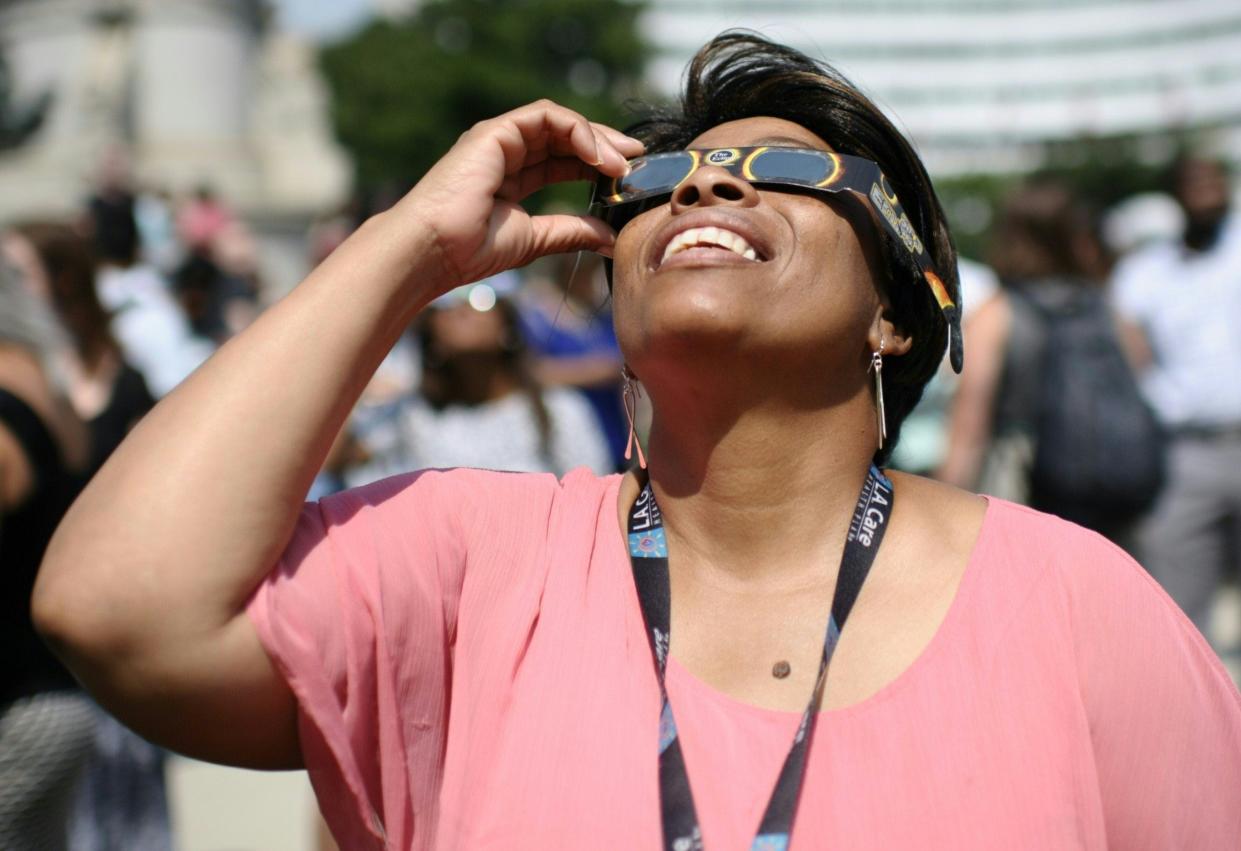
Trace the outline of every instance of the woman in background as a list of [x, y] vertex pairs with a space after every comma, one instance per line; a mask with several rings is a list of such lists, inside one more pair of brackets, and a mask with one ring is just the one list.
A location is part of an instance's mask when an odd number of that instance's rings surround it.
[[622, 360], [613, 325], [602, 261], [598, 255], [583, 252], [552, 258], [550, 274], [530, 274], [518, 300], [526, 338], [534, 358], [535, 375], [546, 386], [562, 386], [576, 389], [590, 404], [603, 431], [617, 469], [624, 469], [627, 432], [627, 423], [622, 398]]
[[[1153, 500], [1160, 482], [1158, 426], [1140, 394], [1129, 363], [1140, 356], [1139, 338], [1110, 311], [1104, 289], [1108, 263], [1089, 210], [1064, 186], [1048, 180], [1021, 186], [1004, 201], [993, 236], [990, 263], [1004, 286], [973, 313], [967, 326], [972, 345], [950, 415], [949, 448], [938, 477], [953, 484], [1026, 504], [1087, 526], [1122, 544], [1129, 544], [1134, 522]], [[1094, 476], [1091, 458], [1103, 467], [1106, 475]], [[1070, 457], [1079, 445], [1089, 457], [1083, 460]], [[1051, 458], [1059, 452], [1063, 465]], [[1091, 392], [1074, 394], [1079, 386]], [[1060, 363], [1074, 374], [1061, 372]]]
[[582, 465], [600, 474], [613, 470], [608, 450], [588, 403], [571, 389], [543, 386], [534, 376], [518, 311], [499, 280], [493, 279], [449, 293], [422, 314], [410, 328], [418, 347], [421, 375], [420, 390], [388, 406], [389, 411], [362, 413], [355, 422], [355, 437], [365, 463], [345, 477], [352, 485], [417, 468], [464, 466], [488, 469], [564, 474]]
[[88, 242], [68, 225], [49, 222], [20, 224], [8, 233], [3, 242], [4, 255], [21, 273], [30, 287], [51, 306], [70, 338], [60, 358], [65, 370], [69, 397], [79, 417], [89, 424], [91, 435], [91, 471], [97, 470], [138, 420], [153, 407], [155, 401], [142, 374], [125, 360], [120, 347], [110, 329], [110, 315], [101, 305], [95, 287], [94, 258]]
[[30, 597], [40, 560], [56, 526], [83, 484], [88, 460], [88, 435], [54, 382], [52, 362], [62, 334], [52, 316], [25, 287], [10, 267], [0, 262], [0, 648], [0, 825], [0, 847], [8, 851], [56, 851], [67, 847], [67, 825], [74, 787], [91, 750], [95, 718], [90, 701], [35, 633], [31, 622]]

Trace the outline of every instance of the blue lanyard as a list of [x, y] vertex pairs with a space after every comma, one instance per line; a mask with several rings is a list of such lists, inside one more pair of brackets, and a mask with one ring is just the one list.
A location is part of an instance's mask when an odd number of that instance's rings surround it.
[[[673, 714], [666, 691], [666, 669], [670, 635], [670, 586], [667, 545], [660, 510], [648, 481], [630, 510], [628, 524], [628, 543], [635, 584], [657, 670], [662, 700], [658, 737], [661, 808], [664, 848], [668, 851], [703, 851], [701, 832]], [[850, 525], [835, 589], [817, 680], [751, 847], [751, 851], [782, 851], [788, 847], [804, 775], [806, 758], [829, 665], [843, 627], [878, 551], [893, 508], [892, 483], [872, 464], [862, 488]]]

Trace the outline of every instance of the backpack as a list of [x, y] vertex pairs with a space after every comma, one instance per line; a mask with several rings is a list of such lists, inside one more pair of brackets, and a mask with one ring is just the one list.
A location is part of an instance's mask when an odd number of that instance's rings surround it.
[[1011, 290], [1020, 309], [1023, 304], [1042, 326], [1042, 345], [1032, 422], [1036, 443], [1029, 481], [1031, 506], [1091, 528], [1113, 529], [1135, 519], [1152, 506], [1165, 481], [1166, 439], [1163, 428], [1143, 396], [1123, 352], [1114, 319], [1102, 292], [1089, 285], [1041, 283]]

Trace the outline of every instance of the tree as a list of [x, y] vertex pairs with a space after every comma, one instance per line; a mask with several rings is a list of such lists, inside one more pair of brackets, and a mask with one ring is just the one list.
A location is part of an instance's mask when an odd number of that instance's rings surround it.
[[635, 26], [642, 4], [615, 0], [431, 0], [404, 21], [377, 20], [349, 39], [324, 48], [320, 60], [332, 92], [332, 115], [338, 138], [354, 157], [360, 186], [370, 188], [385, 184], [411, 185], [474, 123], [540, 97], [550, 97], [599, 121], [616, 122], [626, 115], [618, 104], [637, 90], [646, 53]]

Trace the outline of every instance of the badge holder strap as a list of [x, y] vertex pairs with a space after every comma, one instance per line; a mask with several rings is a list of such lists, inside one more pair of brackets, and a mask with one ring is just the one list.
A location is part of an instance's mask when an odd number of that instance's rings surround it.
[[[628, 542], [635, 584], [657, 671], [662, 701], [659, 732], [661, 816], [666, 851], [702, 851], [701, 833], [675, 721], [666, 690], [666, 668], [670, 637], [670, 583], [667, 547], [657, 502], [648, 480], [629, 513]], [[826, 681], [828, 667], [841, 633], [877, 553], [887, 527], [893, 504], [892, 483], [872, 464], [862, 488], [848, 532], [832, 602], [816, 684], [774, 788], [752, 846], [752, 851], [782, 851], [787, 848], [804, 778], [806, 759]]]

